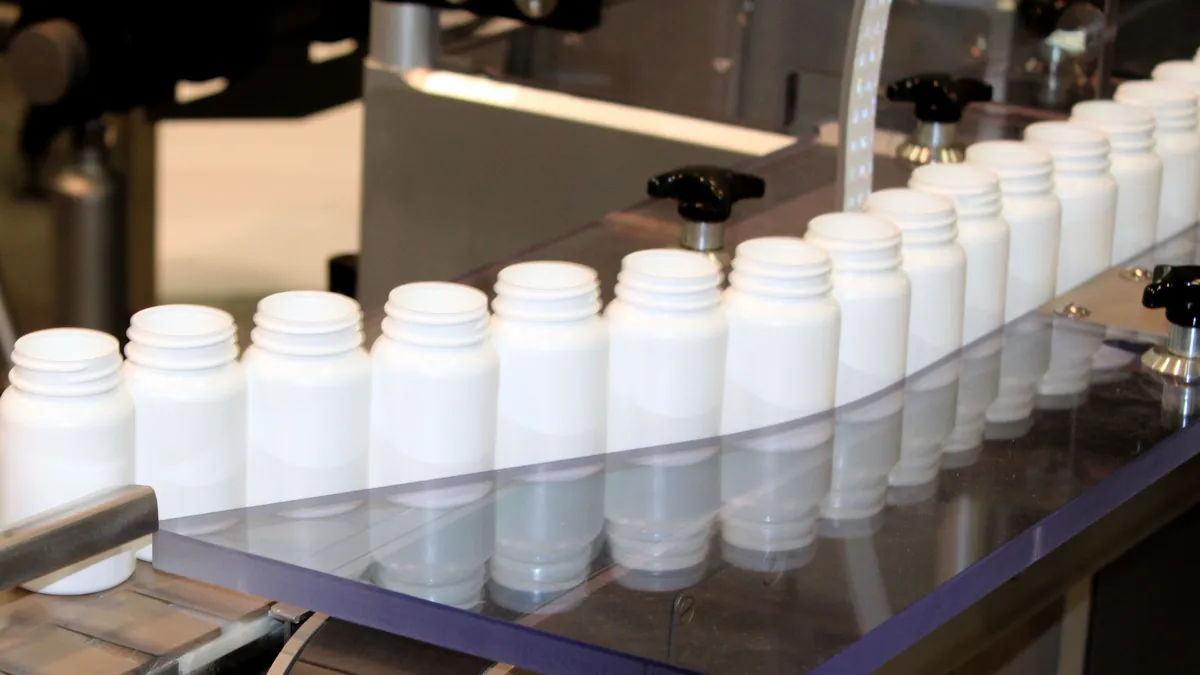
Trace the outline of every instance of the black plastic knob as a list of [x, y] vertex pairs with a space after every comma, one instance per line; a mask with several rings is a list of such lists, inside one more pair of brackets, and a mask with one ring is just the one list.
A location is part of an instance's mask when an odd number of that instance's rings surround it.
[[1161, 265], [1155, 268], [1153, 280], [1144, 290], [1142, 303], [1148, 309], [1166, 309], [1166, 317], [1171, 324], [1187, 328], [1200, 328], [1200, 266], [1177, 266]]
[[765, 194], [765, 181], [760, 177], [719, 167], [707, 166], [688, 166], [651, 178], [646, 190], [651, 197], [678, 201], [678, 212], [684, 219], [694, 222], [715, 223], [724, 222], [730, 218], [734, 204], [741, 200], [762, 198]]
[[979, 80], [968, 78], [956, 78], [946, 73], [933, 73], [914, 76], [889, 85], [887, 89], [887, 99], [896, 102], [910, 102], [914, 104], [916, 117], [924, 122], [945, 123], [955, 123], [962, 119], [964, 108], [970, 103], [991, 101], [993, 97], [993, 86]]

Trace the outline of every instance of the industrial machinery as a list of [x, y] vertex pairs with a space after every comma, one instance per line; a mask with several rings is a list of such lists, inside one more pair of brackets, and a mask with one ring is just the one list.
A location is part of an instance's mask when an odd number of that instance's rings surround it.
[[[1194, 355], [1176, 328], [1195, 288], [1195, 269], [1161, 274], [1168, 317], [1140, 306], [1157, 253], [1153, 250], [1008, 325], [992, 365], [969, 376], [996, 388], [1004, 364], [1036, 365], [1052, 336], [1077, 347], [1063, 352], [1092, 382], [1066, 404], [1027, 392], [1038, 408], [1024, 419], [986, 424], [983, 444], [928, 485], [884, 490], [888, 505], [879, 516], [851, 524], [822, 521], [818, 504], [831, 489], [834, 413], [747, 434], [354, 494], [357, 508], [323, 518], [294, 518], [275, 505], [163, 523], [155, 538], [155, 565], [112, 593], [65, 602], [25, 595], [0, 606], [0, 672], [39, 672], [500, 673], [507, 672], [924, 673], [1015, 662], [1015, 672], [1035, 672], [1042, 660], [998, 629], [1060, 623], [1059, 653], [1081, 660], [1106, 645], [1071, 633], [1082, 615], [1065, 595], [1195, 505], [1198, 451], [1185, 382], [1139, 366], [1136, 354], [1174, 334], [1166, 350], [1175, 363]], [[80, 69], [80, 48], [112, 15], [73, 36], [55, 17], [30, 15], [22, 23], [60, 55], [58, 80], [40, 71], [33, 80], [65, 83], [39, 100], [51, 101], [80, 86], [77, 126], [113, 111], [125, 113], [117, 165], [126, 162], [130, 306], [149, 304], [147, 186], [154, 120], [174, 115], [298, 115], [344, 99], [359, 75], [367, 113], [361, 254], [353, 291], [370, 310], [396, 282], [453, 277], [490, 293], [500, 267], [518, 259], [571, 259], [599, 270], [607, 296], [624, 253], [678, 242], [679, 225], [670, 203], [637, 203], [650, 176], [684, 163], [734, 164], [766, 179], [764, 198], [742, 202], [723, 231], [727, 249], [752, 236], [801, 233], [809, 217], [858, 203], [870, 189], [902, 185], [909, 172], [894, 152], [912, 128], [906, 106], [880, 107], [883, 131], [875, 135], [879, 83], [934, 69], [981, 78], [995, 89], [995, 103], [968, 107], [958, 127], [958, 140], [1016, 136], [1027, 123], [1054, 112], [1012, 105], [1012, 54], [1021, 53], [1012, 26], [1028, 26], [1035, 9], [953, 2], [895, 7], [889, 32], [888, 3], [713, 2], [712, 14], [683, 11], [697, 0], [601, 4], [572, 3], [468, 1], [370, 5], [333, 2], [294, 24], [274, 23], [266, 4], [237, 4], [247, 21], [198, 24], [194, 35], [117, 45], [111, 65]], [[141, 516], [104, 504], [56, 515], [0, 538], [0, 574], [9, 585], [114, 546], [136, 545], [156, 521], [144, 491], [130, 489]], [[883, 38], [912, 46], [930, 16], [968, 24], [955, 38], [1009, 35], [1007, 56], [981, 58], [960, 44], [932, 54], [882, 48]], [[906, 410], [870, 425], [854, 453], [864, 466], [895, 453], [909, 428]], [[257, 94], [255, 87], [288, 70], [350, 74], [288, 99]], [[227, 78], [224, 93], [180, 103], [177, 80], [211, 81]], [[1104, 345], [1119, 366], [1092, 371], [1093, 353], [1110, 327], [1136, 339]], [[645, 535], [619, 562], [611, 553], [610, 532], [623, 526]], [[48, 536], [95, 542], [61, 559], [43, 557]], [[112, 92], [88, 81], [142, 63], [138, 78]], [[796, 26], [826, 26], [836, 48], [796, 40]], [[730, 521], [757, 524], [763, 535], [756, 544], [727, 537]], [[341, 57], [315, 64], [308, 49], [347, 41]], [[434, 11], [454, 7], [479, 14], [464, 25]], [[117, 527], [77, 538], [98, 517]], [[137, 29], [153, 26], [155, 14], [131, 12]], [[676, 28], [686, 14], [694, 30]]]

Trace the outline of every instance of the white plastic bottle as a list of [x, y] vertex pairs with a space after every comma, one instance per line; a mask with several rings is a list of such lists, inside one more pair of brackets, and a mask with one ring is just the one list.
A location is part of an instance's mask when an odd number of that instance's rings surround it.
[[889, 473], [899, 460], [902, 391], [892, 391], [874, 400], [852, 404], [898, 383], [905, 376], [911, 285], [901, 266], [899, 228], [876, 215], [857, 213], [838, 213], [819, 216], [809, 223], [806, 239], [825, 248], [830, 254], [833, 266], [834, 295], [843, 310], [839, 350], [837, 401], [840, 408], [837, 415], [830, 491], [821, 505], [822, 516], [833, 521], [860, 521], [877, 515], [884, 508]]
[[1063, 205], [1054, 193], [1053, 160], [1049, 152], [1015, 140], [982, 141], [968, 147], [965, 158], [968, 163], [989, 169], [999, 176], [1002, 199], [1002, 214], [1010, 228], [1010, 243], [1005, 312], [1005, 320], [1009, 321], [1033, 311], [1055, 297]]
[[550, 261], [518, 263], [500, 270], [495, 288], [492, 340], [499, 355], [500, 373], [496, 465], [498, 469], [600, 455], [605, 452], [608, 338], [604, 322], [599, 315], [600, 305], [598, 276], [594, 269], [574, 263]]
[[821, 503], [821, 517], [833, 525], [822, 524], [822, 529], [837, 532], [837, 536], [855, 536], [875, 527], [874, 520], [885, 508], [890, 476], [901, 458], [904, 391], [893, 391], [871, 402], [852, 404], [839, 409], [836, 416], [832, 473], [829, 492]]
[[829, 493], [832, 470], [833, 438], [833, 414], [824, 414], [804, 420], [757, 431], [735, 439], [727, 439], [720, 459], [722, 508], [720, 512], [721, 532], [726, 560], [740, 567], [763, 572], [795, 567], [807, 560], [805, 552], [815, 542], [821, 503]]
[[[363, 347], [362, 312], [356, 301], [338, 294], [315, 291], [290, 291], [269, 296], [258, 303], [251, 346], [243, 355], [248, 397], [247, 419], [248, 431], [247, 502], [253, 506], [356, 491], [367, 488], [371, 362]], [[301, 510], [293, 515], [308, 517], [331, 515], [354, 508], [358, 502], [348, 502]]]
[[913, 172], [909, 184], [911, 188], [948, 197], [954, 201], [958, 219], [958, 240], [966, 255], [967, 267], [965, 280], [963, 343], [969, 344], [999, 329], [1004, 323], [1006, 300], [1010, 238], [1010, 230], [1001, 213], [1002, 206], [999, 179], [992, 171], [970, 164], [923, 165]]
[[647, 453], [615, 454], [607, 457], [605, 481], [605, 534], [613, 561], [623, 569], [617, 581], [623, 586], [637, 590], [667, 592], [694, 586], [704, 578], [713, 530], [721, 506], [719, 448], [713, 447], [691, 450], [658, 449]]
[[737, 247], [730, 279], [730, 288], [724, 292], [723, 305], [729, 328], [721, 434], [729, 434], [779, 424], [831, 409], [834, 405], [837, 377], [837, 359], [841, 314], [832, 294], [830, 257], [822, 248], [795, 237], [767, 237], [745, 241]]
[[1111, 147], [1111, 171], [1118, 188], [1117, 204], [1111, 264], [1116, 265], [1127, 261], [1151, 248], [1156, 240], [1162, 184], [1163, 163], [1154, 150], [1155, 117], [1152, 109], [1140, 105], [1107, 101], [1087, 101], [1075, 105], [1072, 111], [1071, 121], [1100, 129], [1108, 134]]
[[894, 486], [917, 486], [931, 484], [937, 476], [942, 443], [954, 426], [958, 381], [958, 362], [945, 363], [925, 373], [928, 367], [958, 350], [962, 343], [966, 261], [965, 253], [957, 241], [956, 212], [953, 200], [940, 195], [908, 189], [891, 189], [873, 193], [864, 205], [868, 212], [888, 219], [900, 228], [902, 243], [902, 266], [912, 285], [907, 368], [910, 377], [905, 386], [902, 437], [899, 462], [890, 474], [889, 483]]
[[[5, 526], [101, 490], [134, 483], [134, 404], [122, 381], [119, 342], [112, 336], [94, 330], [63, 328], [38, 331], [24, 336], [15, 343], [9, 386], [0, 397], [0, 499]], [[133, 552], [122, 552], [71, 573], [59, 572], [23, 585], [29, 590], [58, 595], [80, 595], [100, 592], [117, 586], [133, 574], [135, 563]]]
[[[420, 491], [427, 499], [418, 504], [416, 500], [389, 496], [369, 502], [368, 507], [332, 518], [299, 520], [291, 519], [293, 523], [311, 525], [342, 521], [349, 523], [365, 512], [369, 519], [356, 530], [348, 530], [340, 541], [333, 538], [311, 541], [306, 550], [326, 550], [322, 560], [308, 563], [319, 569], [334, 567], [333, 572], [345, 578], [366, 578], [377, 586], [407, 595], [469, 611], [475, 609], [483, 599], [487, 576], [487, 564], [494, 552], [494, 503], [488, 491], [477, 495], [473, 501], [447, 490]], [[349, 557], [357, 552], [359, 541], [371, 550], [362, 557], [370, 562], [362, 577], [354, 574], [360, 563]], [[337, 568], [331, 560], [347, 562]]]
[[[232, 315], [214, 308], [191, 305], [165, 305], [145, 309], [132, 316], [123, 375], [136, 409], [136, 481], [155, 490], [162, 520], [237, 509], [245, 505], [246, 425], [246, 382], [238, 356], [236, 327]], [[151, 546], [138, 551], [138, 558], [152, 560]]]
[[832, 262], [833, 295], [842, 309], [842, 322], [839, 341], [836, 403], [840, 406], [874, 394], [901, 380], [906, 370], [911, 285], [901, 266], [900, 231], [895, 225], [877, 216], [858, 213], [835, 213], [819, 216], [810, 221], [805, 239], [829, 251]]
[[526, 475], [501, 489], [495, 499], [495, 551], [489, 564], [492, 582], [488, 589], [492, 600], [513, 611], [555, 613], [575, 608], [586, 596], [580, 592], [567, 599], [560, 597], [587, 581], [592, 560], [599, 551], [600, 536], [604, 528], [604, 502], [605, 478], [602, 465], [581, 468], [567, 474], [561, 471]]
[[896, 225], [901, 233], [902, 268], [907, 275], [911, 285], [907, 363], [907, 374], [913, 374], [958, 350], [963, 343], [963, 320], [966, 271], [966, 255], [958, 241], [957, 220], [954, 201], [940, 195], [900, 188], [876, 192], [867, 199], [865, 206], [867, 212], [886, 219]]
[[[1155, 150], [1163, 164], [1163, 173], [1157, 239], [1159, 243], [1172, 239], [1191, 226], [1200, 214], [1200, 192], [1196, 186], [1200, 184], [1200, 135], [1197, 131], [1198, 99], [1195, 92], [1180, 85], [1167, 82], [1138, 81], [1122, 83], [1118, 88], [1114, 97], [1116, 101], [1147, 106], [1153, 109], [1156, 119]], [[1176, 261], [1165, 260], [1161, 262], [1182, 262], [1191, 258], [1190, 248]]]
[[1152, 79], [1156, 81], [1173, 83], [1185, 86], [1200, 96], [1200, 62], [1183, 60], [1172, 60], [1158, 64], [1152, 72]]
[[715, 262], [698, 252], [653, 248], [633, 253], [624, 258], [615, 291], [616, 298], [605, 311], [609, 332], [609, 363], [608, 450], [619, 451], [714, 437], [719, 434], [728, 327], [720, 305], [721, 270]]
[[1025, 129], [1025, 140], [1050, 152], [1054, 159], [1056, 194], [1062, 203], [1063, 211], [1056, 294], [1065, 293], [1108, 269], [1113, 256], [1113, 239], [1116, 219], [1117, 187], [1110, 170], [1110, 145], [1106, 132], [1076, 123], [1055, 121], [1034, 123]]
[[1032, 314], [1013, 321], [1006, 328], [1000, 367], [1000, 380], [996, 397], [985, 413], [985, 422], [1015, 428], [1031, 417], [1034, 407], [1039, 381], [1047, 372], [1050, 360], [1052, 333], [1050, 322], [1040, 315]]
[[[459, 283], [421, 282], [399, 286], [389, 293], [381, 335], [372, 347], [369, 484], [375, 488], [490, 471], [493, 465], [498, 371], [497, 355], [488, 340], [489, 317], [485, 293]], [[476, 494], [463, 494], [469, 502]]]

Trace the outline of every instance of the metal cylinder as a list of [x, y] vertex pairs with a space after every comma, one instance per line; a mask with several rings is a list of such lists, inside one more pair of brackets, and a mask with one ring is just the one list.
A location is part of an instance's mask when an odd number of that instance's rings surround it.
[[1168, 349], [1172, 354], [1182, 357], [1193, 359], [1200, 358], [1200, 329], [1180, 326], [1171, 323], [1169, 327], [1169, 336]]
[[400, 2], [386, 2], [375, 0], [371, 6], [370, 29], [370, 60], [373, 65], [401, 72], [417, 68], [435, 68], [440, 50], [440, 35], [437, 9], [426, 6]]
[[75, 159], [54, 178], [51, 189], [55, 237], [56, 322], [60, 325], [91, 328], [123, 338], [128, 321], [127, 292], [126, 245], [121, 179], [108, 163], [104, 122], [92, 119], [75, 131]]
[[724, 249], [724, 223], [685, 222], [682, 229], [680, 244], [683, 248], [701, 252], [710, 252]]

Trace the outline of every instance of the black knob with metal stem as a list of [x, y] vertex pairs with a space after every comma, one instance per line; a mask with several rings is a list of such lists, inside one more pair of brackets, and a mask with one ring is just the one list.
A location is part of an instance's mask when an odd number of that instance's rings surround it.
[[1157, 372], [1190, 382], [1200, 379], [1200, 266], [1177, 266], [1161, 265], [1155, 268], [1152, 282], [1143, 291], [1142, 305], [1150, 309], [1164, 309], [1169, 324], [1168, 345], [1154, 347], [1144, 355], [1143, 362], [1147, 367]]
[[650, 179], [646, 188], [650, 197], [675, 200], [678, 204], [678, 211], [684, 222], [680, 243], [681, 247], [709, 255], [725, 268], [730, 260], [724, 249], [724, 222], [730, 218], [735, 204], [741, 200], [762, 198], [765, 194], [765, 181], [757, 176], [721, 167], [697, 165], [683, 167]]
[[888, 86], [886, 94], [889, 101], [912, 103], [919, 123], [913, 136], [898, 149], [898, 156], [918, 165], [933, 163], [959, 163], [965, 159], [965, 150], [956, 143], [957, 123], [962, 119], [965, 108], [972, 103], [992, 101], [993, 87], [982, 81], [970, 78], [957, 78], [945, 73], [929, 73], [906, 78]]

